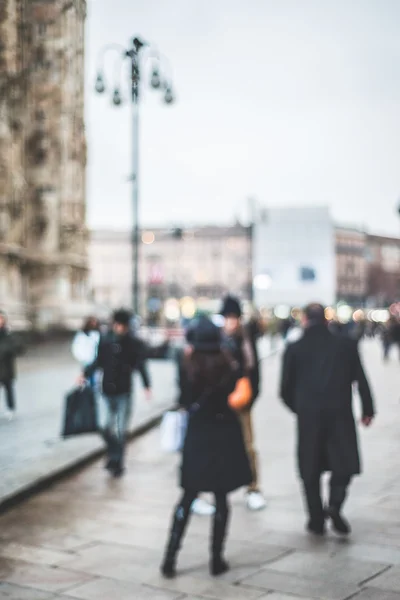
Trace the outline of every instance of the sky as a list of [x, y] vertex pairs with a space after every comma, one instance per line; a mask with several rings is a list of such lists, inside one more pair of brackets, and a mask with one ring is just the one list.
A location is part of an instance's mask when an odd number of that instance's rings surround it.
[[[101, 47], [112, 42], [127, 46], [135, 34], [153, 43], [169, 59], [177, 99], [173, 105], [164, 105], [161, 94], [149, 88], [151, 61], [143, 65], [143, 84], [140, 111], [140, 220], [144, 226], [159, 225], [183, 226], [191, 224], [232, 222], [236, 218], [249, 218], [248, 199], [253, 197], [259, 206], [330, 205], [335, 222], [389, 235], [400, 233], [400, 219], [396, 211], [400, 200], [400, 40], [398, 33], [400, 6], [399, 0], [181, 0], [88, 0], [86, 59], [86, 123], [88, 142], [88, 172], [87, 183], [89, 224], [93, 227], [127, 228], [131, 223], [132, 124], [128, 72], [118, 67], [118, 53], [107, 54], [104, 61], [109, 95], [99, 96], [93, 90]], [[122, 83], [125, 104], [119, 108], [111, 106], [112, 86], [117, 79]]]

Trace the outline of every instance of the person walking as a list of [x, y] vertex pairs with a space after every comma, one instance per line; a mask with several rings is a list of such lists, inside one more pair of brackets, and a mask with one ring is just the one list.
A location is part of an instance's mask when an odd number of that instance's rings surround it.
[[[96, 358], [100, 339], [100, 324], [97, 318], [89, 316], [85, 321], [81, 330], [77, 332], [73, 340], [71, 350], [74, 357], [80, 364], [83, 369], [92, 364]], [[94, 372], [89, 379], [89, 383], [90, 387], [95, 388], [96, 381], [95, 378], [96, 374]]]
[[86, 367], [80, 379], [82, 384], [98, 370], [103, 371], [103, 394], [107, 409], [107, 417], [103, 435], [107, 445], [107, 462], [106, 467], [116, 478], [124, 474], [124, 455], [126, 435], [132, 408], [132, 374], [136, 369], [141, 375], [147, 398], [151, 397], [150, 380], [146, 365], [144, 343], [130, 334], [130, 322], [131, 316], [129, 312], [121, 309], [116, 311], [113, 315], [112, 329], [100, 342], [97, 355], [92, 364]]
[[14, 383], [16, 376], [16, 357], [20, 354], [22, 349], [15, 337], [10, 331], [8, 327], [6, 314], [0, 310], [0, 386], [4, 388], [7, 408], [5, 415], [7, 419], [11, 421], [15, 417], [16, 405], [14, 387]]
[[229, 295], [224, 299], [220, 314], [224, 317], [223, 338], [223, 345], [232, 355], [238, 366], [239, 377], [249, 377], [252, 386], [253, 394], [252, 403], [239, 414], [247, 451], [253, 474], [252, 481], [246, 493], [246, 503], [248, 508], [253, 511], [263, 510], [266, 505], [265, 499], [259, 488], [259, 477], [258, 460], [254, 442], [254, 434], [252, 418], [252, 409], [259, 394], [260, 382], [259, 360], [258, 359], [256, 342], [251, 337], [242, 324], [242, 310], [238, 299]]
[[192, 331], [191, 340], [193, 351], [185, 360], [182, 401], [189, 412], [189, 422], [183, 450], [180, 484], [183, 490], [183, 494], [173, 513], [172, 525], [161, 570], [164, 577], [171, 578], [176, 577], [176, 558], [190, 517], [192, 504], [200, 492], [214, 493], [216, 510], [213, 519], [210, 570], [212, 575], [217, 576], [227, 571], [230, 567], [223, 557], [224, 543], [227, 531], [229, 515], [228, 493], [250, 483], [252, 476], [239, 419], [236, 413], [229, 405], [228, 395], [234, 390], [237, 379], [237, 373], [232, 364], [232, 359], [227, 352], [221, 349], [221, 330], [205, 317], [198, 319], [197, 327]]
[[[361, 472], [356, 429], [352, 406], [352, 385], [357, 382], [362, 405], [362, 423], [366, 428], [372, 424], [375, 413], [372, 395], [360, 358], [357, 343], [349, 338], [332, 334], [328, 329], [323, 306], [315, 303], [308, 306], [304, 312], [303, 323], [305, 330], [303, 338], [287, 347], [283, 361], [280, 395], [287, 407], [296, 415], [298, 435], [298, 466], [303, 485], [309, 518], [307, 529], [311, 534], [324, 535], [326, 521], [330, 520], [336, 533], [348, 535], [351, 531], [350, 525], [341, 512], [352, 477]], [[329, 500], [325, 508], [321, 496], [321, 475], [325, 472], [331, 472]]]

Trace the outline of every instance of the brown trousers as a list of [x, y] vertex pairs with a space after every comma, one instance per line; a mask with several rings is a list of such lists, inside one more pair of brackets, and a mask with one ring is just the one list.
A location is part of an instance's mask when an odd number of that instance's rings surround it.
[[253, 477], [253, 481], [249, 487], [249, 491], [259, 491], [258, 484], [258, 460], [254, 445], [254, 433], [253, 429], [251, 409], [246, 409], [239, 413], [243, 434], [246, 449]]

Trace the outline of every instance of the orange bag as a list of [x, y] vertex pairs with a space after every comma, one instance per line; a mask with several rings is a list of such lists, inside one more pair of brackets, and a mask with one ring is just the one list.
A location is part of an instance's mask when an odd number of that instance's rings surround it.
[[237, 411], [242, 410], [248, 406], [251, 402], [253, 393], [251, 383], [248, 377], [241, 377], [237, 382], [234, 391], [229, 395], [228, 400], [229, 406], [233, 409]]

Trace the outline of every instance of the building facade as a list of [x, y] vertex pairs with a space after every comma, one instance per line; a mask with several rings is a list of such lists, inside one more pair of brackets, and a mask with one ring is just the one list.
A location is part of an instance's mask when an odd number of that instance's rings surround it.
[[368, 254], [368, 237], [366, 233], [357, 229], [342, 227], [336, 227], [335, 233], [336, 253], [336, 294], [337, 300], [356, 306], [364, 306], [368, 299], [369, 292], [368, 287], [368, 275], [369, 271]]
[[84, 122], [84, 29], [86, 10], [86, 0], [2, 0], [0, 7], [0, 290], [0, 306], [8, 312], [14, 324], [23, 328], [31, 326], [39, 329], [73, 324], [86, 309], [87, 285], [87, 233], [85, 225], [85, 182], [86, 148]]
[[368, 235], [368, 259], [369, 263], [368, 274], [368, 296], [372, 305], [384, 307], [400, 301], [400, 239], [375, 235]]
[[[222, 296], [228, 292], [235, 294], [244, 300], [251, 300], [251, 229], [240, 225], [229, 227], [190, 227], [183, 230], [162, 228], [143, 230], [141, 238], [139, 266], [141, 315], [158, 314], [168, 301], [193, 299], [197, 305], [211, 310], [216, 309]], [[128, 232], [102, 231], [92, 231], [89, 254], [93, 298], [98, 309], [106, 311], [119, 306], [132, 306], [132, 250], [131, 237]]]
[[269, 208], [264, 211], [262, 216], [254, 226], [252, 252], [254, 283], [254, 298], [257, 308], [271, 308], [280, 305], [301, 307], [312, 301], [318, 301], [328, 305], [335, 301], [336, 289], [334, 227], [328, 207], [289, 207], [287, 208]]

